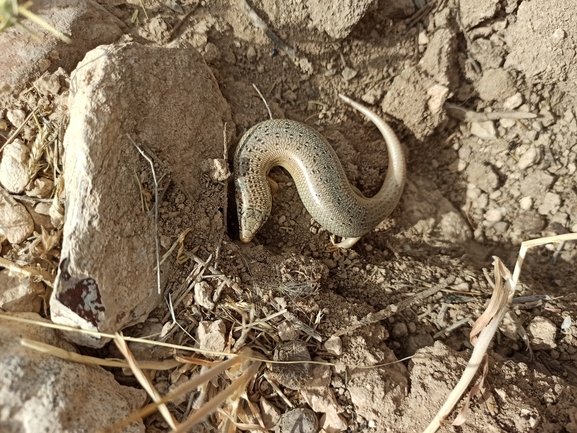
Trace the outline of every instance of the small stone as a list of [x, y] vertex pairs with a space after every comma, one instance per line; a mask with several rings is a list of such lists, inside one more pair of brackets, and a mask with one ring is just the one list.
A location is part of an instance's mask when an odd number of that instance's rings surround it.
[[536, 234], [540, 233], [546, 223], [543, 220], [536, 211], [529, 210], [518, 215], [512, 222], [512, 230], [520, 234]]
[[517, 108], [523, 104], [523, 97], [521, 93], [518, 92], [513, 95], [507, 98], [503, 103], [503, 108], [506, 110], [513, 110]]
[[36, 205], [34, 209], [35, 209], [36, 213], [43, 215], [50, 215], [50, 209], [52, 205], [51, 203], [45, 202], [41, 202]]
[[405, 356], [410, 356], [414, 355], [417, 350], [425, 347], [432, 346], [434, 343], [433, 337], [428, 334], [415, 334], [408, 337], [405, 347]]
[[394, 325], [394, 326], [392, 330], [392, 336], [397, 339], [402, 338], [408, 335], [408, 329], [407, 325], [403, 322], [399, 322]]
[[470, 156], [472, 151], [470, 146], [466, 145], [464, 145], [459, 148], [458, 153], [459, 158], [466, 161], [468, 160]]
[[221, 58], [221, 53], [219, 49], [214, 43], [210, 42], [208, 42], [205, 47], [203, 56], [205, 60], [208, 64], [211, 64], [217, 61]]
[[493, 69], [488, 69], [483, 72], [483, 74], [476, 84], [476, 88], [481, 99], [490, 102], [503, 100], [513, 95], [515, 92], [514, 80], [509, 72], [501, 68], [497, 68]]
[[275, 379], [282, 385], [290, 389], [298, 390], [307, 385], [312, 380], [311, 369], [311, 364], [305, 362], [311, 360], [305, 341], [297, 340], [279, 344], [274, 352], [273, 360], [278, 361], [303, 361], [302, 363], [292, 364], [272, 364], [271, 372]]
[[374, 105], [379, 102], [383, 94], [383, 90], [375, 87], [369, 89], [361, 98], [363, 101], [370, 105]]
[[26, 187], [29, 181], [28, 168], [28, 162], [30, 153], [29, 149], [21, 140], [17, 139], [5, 146], [0, 163], [0, 182], [4, 188], [10, 192], [18, 194], [22, 193]]
[[520, 188], [520, 192], [525, 196], [537, 196], [546, 192], [554, 182], [555, 178], [543, 171], [537, 170], [529, 174], [522, 180]]
[[256, 57], [257, 55], [256, 51], [254, 47], [250, 46], [247, 51], [247, 58], [249, 61], [253, 61]]
[[285, 413], [281, 417], [275, 428], [277, 433], [293, 433], [298, 431], [300, 433], [316, 433], [318, 430], [318, 421], [316, 415], [312, 410], [304, 408], [298, 408]]
[[555, 324], [545, 317], [539, 316], [535, 316], [527, 327], [527, 331], [533, 350], [548, 350], [555, 349], [557, 346], [555, 339], [557, 330]]
[[532, 129], [537, 132], [541, 132], [543, 130], [544, 126], [542, 122], [538, 121], [533, 121], [531, 127], [532, 125]]
[[472, 162], [467, 169], [468, 181], [486, 193], [490, 193], [496, 190], [499, 185], [499, 180], [498, 176], [490, 165], [486, 165], [478, 162]]
[[459, 10], [462, 23], [466, 29], [474, 27], [484, 21], [493, 17], [497, 12], [500, 4], [496, 1], [490, 0], [461, 0], [459, 3]]
[[43, 283], [35, 281], [29, 278], [21, 278], [15, 275], [11, 275], [9, 270], [5, 269], [0, 272], [0, 308], [6, 311], [15, 312], [34, 312], [39, 313], [42, 306], [42, 297], [45, 293], [45, 288]]
[[493, 121], [487, 121], [483, 122], [472, 122], [470, 128], [472, 134], [484, 140], [490, 141], [495, 139], [497, 135], [497, 131]]
[[194, 298], [196, 303], [201, 306], [209, 310], [214, 310], [215, 304], [212, 300], [212, 296], [213, 290], [212, 286], [205, 281], [200, 281], [194, 285]]
[[59, 79], [58, 74], [52, 74], [46, 71], [40, 78], [36, 80], [33, 84], [37, 91], [41, 94], [47, 96], [57, 95], [60, 91], [61, 87]]
[[354, 78], [358, 73], [358, 71], [351, 68], [347, 66], [347, 68], [346, 66], [341, 73], [346, 82]]
[[531, 209], [533, 205], [533, 201], [532, 197], [528, 196], [525, 196], [519, 201], [520, 207], [522, 210], [526, 211]]
[[13, 110], [7, 110], [6, 114], [6, 118], [12, 123], [12, 125], [18, 128], [19, 127], [23, 124], [26, 118], [26, 113], [22, 110], [17, 109]]
[[538, 158], [538, 153], [536, 148], [534, 147], [530, 147], [520, 158], [517, 164], [518, 167], [523, 170], [533, 165], [537, 162]]
[[560, 41], [565, 38], [566, 34], [564, 30], [562, 29], [557, 29], [553, 32], [552, 36], [554, 40], [559, 41]]
[[539, 113], [540, 118], [539, 116], [540, 121], [544, 127], [547, 127], [552, 125], [555, 121], [555, 119], [553, 115], [550, 111], [546, 110], [541, 110]]
[[333, 411], [324, 414], [321, 418], [320, 422], [322, 430], [328, 433], [335, 433], [347, 430], [348, 424], [345, 418], [337, 413]]
[[[219, 319], [219, 320], [211, 322], [212, 321], [201, 321], [198, 326], [197, 331], [197, 336], [200, 349], [207, 350], [218, 352], [223, 352], [226, 344], [226, 327], [224, 321]], [[217, 358], [219, 355], [212, 355], [205, 353], [204, 356]]]
[[341, 338], [337, 336], [334, 336], [325, 341], [324, 346], [327, 351], [331, 354], [338, 356], [342, 354], [343, 349], [342, 348], [342, 342]]
[[450, 92], [448, 87], [439, 84], [435, 84], [427, 90], [427, 94], [429, 98], [427, 105], [432, 114], [438, 114], [442, 111], [443, 105], [448, 97]]
[[201, 167], [202, 171], [208, 173], [212, 180], [216, 182], [222, 182], [228, 179], [231, 175], [228, 164], [227, 160], [221, 159], [216, 158], [214, 159], [206, 159], [201, 162]]
[[484, 193], [482, 193], [474, 202], [474, 207], [480, 210], [482, 210], [486, 209], [489, 203], [489, 199], [488, 194]]
[[31, 235], [34, 229], [34, 223], [32, 218], [25, 206], [18, 202], [11, 196], [4, 189], [0, 188], [0, 243], [7, 239], [12, 244], [19, 244]]
[[555, 214], [559, 208], [561, 204], [561, 197], [555, 193], [547, 192], [542, 203], [538, 209], [539, 214], [544, 215], [551, 214]]
[[487, 222], [491, 223], [495, 223], [501, 221], [503, 217], [503, 213], [502, 213], [501, 209], [490, 209], [484, 214], [484, 218]]
[[491, 200], [495, 200], [502, 196], [502, 191], [498, 189], [489, 194], [489, 199]]
[[492, 227], [496, 234], [500, 235], [505, 234], [509, 226], [510, 225], [506, 222], [504, 221], [500, 221], [492, 225]]
[[472, 199], [470, 200], [475, 200], [481, 195], [482, 191], [473, 184], [468, 184], [466, 194], [467, 198]]
[[426, 31], [422, 30], [418, 35], [418, 44], [421, 45], [426, 45], [429, 43], [429, 39], [427, 35]]
[[499, 120], [499, 124], [504, 128], [508, 128], [507, 129], [512, 127], [515, 126], [516, 122], [514, 119], [507, 118], [503, 118]]
[[299, 332], [293, 324], [288, 321], [285, 321], [278, 325], [278, 329], [277, 329], [279, 337], [284, 341], [289, 341], [298, 339], [299, 335]]
[[26, 190], [25, 194], [32, 197], [43, 198], [49, 198], [51, 195], [54, 186], [54, 182], [52, 180], [45, 177], [39, 177], [32, 182]]

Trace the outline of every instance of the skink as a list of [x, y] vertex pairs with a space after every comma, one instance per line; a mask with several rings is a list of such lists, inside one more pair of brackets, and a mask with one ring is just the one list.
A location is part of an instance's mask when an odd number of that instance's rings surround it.
[[406, 180], [406, 161], [402, 146], [391, 127], [371, 110], [343, 95], [338, 95], [347, 103], [370, 119], [379, 129], [385, 140], [388, 152], [388, 169], [382, 187], [374, 197], [367, 198], [349, 183], [337, 155], [325, 138], [309, 126], [292, 120], [278, 119], [264, 121], [252, 127], [241, 138], [234, 156], [234, 170], [238, 217], [240, 226], [240, 240], [248, 243], [271, 215], [272, 198], [267, 176], [272, 167], [280, 166], [286, 169], [292, 177], [305, 207], [313, 218], [329, 232], [343, 238], [338, 247], [349, 248], [357, 242], [360, 237], [373, 229], [391, 213], [398, 203]]

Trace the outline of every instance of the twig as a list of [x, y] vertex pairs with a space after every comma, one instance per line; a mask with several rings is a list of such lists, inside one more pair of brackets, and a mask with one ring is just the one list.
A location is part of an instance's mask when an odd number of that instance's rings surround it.
[[35, 108], [34, 108], [24, 121], [5, 142], [0, 149], [0, 153], [2, 152], [5, 146], [9, 144], [18, 136], [21, 131], [26, 125], [27, 123], [30, 119], [35, 113], [37, 109]]
[[197, 342], [195, 338], [182, 326], [180, 324], [177, 320], [175, 314], [172, 302], [171, 295], [169, 294], [168, 304], [171, 317], [172, 317], [173, 323], [177, 325], [184, 333], [194, 341]]
[[[577, 233], [571, 233], [522, 242], [513, 275], [496, 256], [494, 263], [495, 286], [492, 297], [486, 310], [477, 320], [471, 332], [470, 338], [474, 348], [467, 365], [459, 381], [447, 398], [445, 402], [434, 418], [424, 431], [424, 433], [435, 433], [443, 421], [450, 413], [463, 394], [475, 375], [486, 353], [492, 339], [507, 312], [516, 291], [524, 259], [529, 248], [540, 245], [577, 239]], [[476, 335], [482, 327], [480, 334], [476, 338]]]
[[166, 42], [170, 42], [182, 26], [188, 19], [196, 10], [199, 4], [195, 4], [191, 9], [171, 31], [167, 38]]
[[504, 118], [511, 119], [533, 119], [538, 117], [537, 114], [519, 111], [510, 111], [496, 112], [482, 113], [467, 109], [451, 103], [445, 103], [444, 106], [450, 116], [466, 122], [480, 122], [504, 119]]
[[[216, 269], [212, 266], [208, 266], [208, 270], [213, 273], [216, 277], [221, 279], [230, 287], [234, 289], [237, 285], [231, 280], [229, 278], [222, 274]], [[197, 256], [196, 255], [186, 251], [183, 253], [186, 255], [197, 263], [203, 266], [207, 266], [207, 263], [205, 262]]]
[[270, 120], [271, 119], [273, 119], [272, 113], [266, 100], [257, 86], [253, 83], [252, 85], [255, 90], [256, 90], [264, 104], [268, 112]]
[[351, 332], [363, 326], [381, 321], [407, 308], [411, 305], [425, 298], [430, 296], [447, 287], [454, 282], [455, 277], [449, 277], [439, 284], [418, 294], [411, 298], [401, 302], [397, 305], [389, 305], [384, 309], [376, 313], [367, 315], [367, 316], [356, 323], [335, 333], [334, 336], [341, 336]]
[[49, 273], [43, 269], [34, 268], [29, 266], [25, 266], [19, 265], [4, 258], [0, 257], [0, 266], [5, 268], [14, 273], [33, 279], [38, 279], [53, 288], [54, 286], [54, 276]]
[[432, 10], [434, 6], [435, 0], [432, 1], [426, 4], [416, 12], [413, 15], [406, 24], [406, 29], [409, 29], [415, 24], [419, 21], [427, 14]]
[[[37, 341], [24, 338], [20, 340], [22, 346], [66, 360], [84, 364], [104, 366], [108, 367], [129, 368], [129, 362], [116, 359], [103, 359], [68, 351], [61, 348]], [[160, 370], [162, 371], [171, 370], [176, 367], [182, 365], [185, 361], [169, 360], [162, 361], [138, 361], [139, 366], [143, 369], [150, 370]]]
[[472, 316], [468, 316], [456, 322], [442, 330], [436, 333], [433, 337], [433, 339], [437, 339], [445, 334], [457, 329], [472, 320]]
[[240, 7], [247, 15], [252, 21], [255, 26], [259, 28], [284, 52], [288, 55], [291, 59], [296, 60], [296, 51], [281, 40], [268, 26], [256, 13], [247, 2], [246, 0], [239, 0]]
[[152, 160], [134, 141], [128, 133], [127, 136], [139, 152], [146, 160], [150, 165], [153, 177], [155, 202], [154, 203], [154, 214], [155, 236], [155, 253], [156, 263], [157, 285], [158, 294], [161, 295], [161, 282], [160, 259], [160, 250], [158, 228], [158, 184], [155, 170], [154, 165]]
[[170, 402], [180, 395], [183, 395], [197, 388], [204, 383], [216, 377], [229, 368], [241, 362], [242, 358], [238, 357], [233, 357], [212, 368], [205, 373], [195, 377], [189, 381], [179, 386], [172, 391], [165, 395], [162, 399], [155, 403], [151, 403], [119, 422], [108, 428], [100, 430], [100, 433], [117, 431], [132, 422], [145, 417], [151, 414], [157, 409], [160, 404], [165, 404]]
[[183, 422], [175, 429], [170, 432], [172, 433], [181, 433], [186, 432], [208, 415], [213, 412], [231, 396], [236, 392], [244, 388], [252, 377], [257, 373], [260, 367], [261, 363], [253, 360], [251, 364], [239, 378], [234, 381], [226, 388], [210, 400], [204, 405], [190, 416], [187, 420]]
[[[153, 385], [149, 378], [144, 373], [141, 367], [134, 357], [128, 346], [127, 342], [123, 338], [121, 334], [117, 333], [114, 343], [125, 358], [134, 376], [138, 381], [143, 389], [147, 392], [151, 399], [155, 402], [160, 402], [161, 397], [157, 390]], [[165, 403], [161, 403], [158, 408], [165, 421], [170, 427], [174, 429], [178, 423], [168, 409]]]

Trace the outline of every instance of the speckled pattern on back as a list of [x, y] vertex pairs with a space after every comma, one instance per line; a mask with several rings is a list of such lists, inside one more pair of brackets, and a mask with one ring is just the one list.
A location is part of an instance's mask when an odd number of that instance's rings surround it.
[[389, 167], [386, 178], [379, 192], [373, 198], [367, 198], [357, 193], [349, 183], [337, 155], [325, 138], [309, 126], [292, 120], [275, 119], [261, 122], [247, 131], [241, 139], [235, 154], [234, 165], [237, 205], [242, 241], [249, 241], [269, 217], [272, 204], [271, 192], [266, 177], [272, 167], [280, 166], [286, 169], [293, 178], [303, 204], [314, 219], [329, 232], [345, 238], [359, 237], [371, 230], [391, 213], [397, 204], [404, 186], [405, 164], [401, 146], [390, 127], [380, 120], [389, 129], [385, 131], [378, 125], [386, 140], [389, 154]]

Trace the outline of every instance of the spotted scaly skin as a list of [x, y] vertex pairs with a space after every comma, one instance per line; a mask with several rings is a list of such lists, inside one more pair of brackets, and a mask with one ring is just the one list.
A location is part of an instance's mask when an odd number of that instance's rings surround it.
[[325, 138], [309, 126], [292, 120], [278, 119], [264, 121], [249, 129], [241, 138], [234, 157], [234, 166], [237, 206], [240, 228], [240, 240], [248, 243], [271, 215], [272, 198], [266, 175], [273, 166], [282, 166], [292, 176], [304, 206], [315, 220], [330, 233], [346, 239], [337, 246], [348, 248], [353, 245], [360, 237], [373, 229], [393, 211], [400, 199], [406, 178], [406, 163], [401, 144], [391, 128], [374, 112], [344, 96], [338, 95], [346, 102], [369, 118], [380, 130], [387, 144], [389, 165], [385, 180], [379, 192], [372, 198], [365, 197], [350, 185], [337, 155]]

